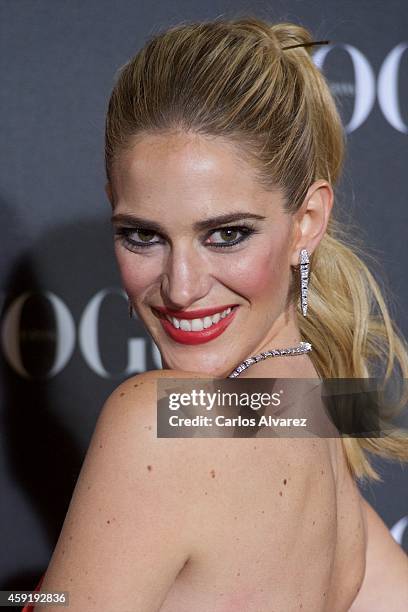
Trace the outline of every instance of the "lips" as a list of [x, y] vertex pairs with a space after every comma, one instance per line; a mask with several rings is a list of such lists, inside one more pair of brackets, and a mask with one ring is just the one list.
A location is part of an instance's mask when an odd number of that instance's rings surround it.
[[[179, 328], [175, 328], [163, 315], [159, 319], [161, 324], [167, 334], [175, 341], [183, 344], [194, 345], [208, 342], [216, 338], [225, 331], [232, 321], [238, 309], [233, 305], [222, 307], [222, 310], [207, 309], [192, 311], [182, 314], [178, 310], [176, 314], [172, 314], [166, 309], [166, 313], [170, 316], [177, 316], [177, 318], [183, 318], [188, 319], [199, 318], [220, 312], [229, 307], [234, 308], [231, 312], [217, 323], [213, 324], [208, 328], [200, 331], [186, 331]], [[186, 314], [195, 315], [187, 317]], [[201, 313], [199, 316], [197, 313]]]

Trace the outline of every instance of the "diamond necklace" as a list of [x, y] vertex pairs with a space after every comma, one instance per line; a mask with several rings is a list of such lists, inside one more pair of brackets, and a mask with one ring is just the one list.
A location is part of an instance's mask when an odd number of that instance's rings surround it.
[[232, 373], [227, 378], [233, 378], [239, 376], [241, 372], [245, 370], [252, 365], [269, 357], [273, 357], [287, 355], [297, 355], [304, 354], [312, 350], [312, 345], [308, 342], [301, 341], [298, 346], [289, 348], [278, 349], [262, 352], [258, 354], [247, 359], [234, 369]]

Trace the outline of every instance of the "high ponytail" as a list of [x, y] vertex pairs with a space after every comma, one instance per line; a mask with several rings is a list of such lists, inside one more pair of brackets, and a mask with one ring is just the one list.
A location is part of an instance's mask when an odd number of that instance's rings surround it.
[[[225, 138], [236, 144], [256, 169], [258, 182], [266, 189], [281, 188], [287, 213], [295, 213], [300, 208], [311, 184], [322, 178], [335, 187], [341, 173], [345, 148], [345, 135], [337, 108], [326, 79], [313, 62], [313, 46], [292, 46], [313, 43], [313, 37], [307, 28], [291, 23], [272, 24], [254, 17], [244, 17], [233, 20], [218, 19], [206, 22], [181, 23], [151, 37], [140, 51], [121, 68], [110, 98], [106, 120], [105, 157], [107, 179], [111, 182], [118, 156], [131, 145], [134, 138], [141, 133], [155, 133], [178, 130]], [[386, 379], [397, 365], [403, 378], [408, 378], [408, 346], [391, 318], [382, 290], [366, 262], [366, 254], [355, 239], [352, 243], [347, 227], [340, 222], [334, 209], [324, 236], [310, 258], [310, 273], [308, 316], [304, 318], [298, 305], [298, 322], [301, 334], [314, 345], [310, 357], [321, 378], [364, 378], [374, 376], [374, 361], [386, 360]], [[408, 445], [406, 436], [396, 432], [380, 438], [342, 438], [345, 453], [351, 473], [358, 478], [381, 479], [371, 464], [366, 451], [397, 460], [408, 461]], [[294, 290], [294, 296], [299, 306], [299, 294]]]

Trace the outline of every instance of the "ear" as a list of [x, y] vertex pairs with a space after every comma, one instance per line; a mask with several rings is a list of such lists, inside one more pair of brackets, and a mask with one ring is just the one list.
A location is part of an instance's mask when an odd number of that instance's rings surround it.
[[108, 181], [105, 186], [105, 192], [107, 196], [112, 208], [113, 208], [114, 205], [113, 200], [113, 194], [111, 185], [109, 181]]
[[295, 225], [291, 259], [290, 264], [296, 267], [299, 263], [299, 253], [302, 248], [307, 249], [309, 255], [314, 251], [325, 233], [330, 216], [334, 198], [333, 190], [329, 182], [322, 179], [313, 183], [309, 189], [302, 205], [294, 216]]

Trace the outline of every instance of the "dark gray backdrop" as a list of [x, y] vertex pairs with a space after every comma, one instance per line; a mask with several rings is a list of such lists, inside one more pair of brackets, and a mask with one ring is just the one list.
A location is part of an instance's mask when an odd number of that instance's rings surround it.
[[[148, 35], [177, 21], [252, 13], [271, 20], [292, 20], [309, 26], [317, 40], [329, 38], [333, 45], [317, 48], [316, 56], [336, 95], [348, 137], [347, 161], [337, 203], [360, 224], [368, 246], [378, 256], [393, 296], [392, 312], [404, 333], [408, 335], [407, 240], [408, 29], [408, 6], [404, 0], [339, 2], [335, 0], [271, 2], [167, 2], [87, 0], [0, 0], [0, 103], [2, 138], [0, 171], [1, 225], [1, 448], [0, 459], [1, 505], [0, 588], [30, 589], [46, 568], [61, 527], [76, 479], [102, 403], [119, 383], [133, 373], [160, 367], [159, 353], [138, 322], [130, 321], [114, 257], [109, 219], [110, 209], [104, 191], [103, 135], [105, 110], [116, 70], [140, 48]], [[408, 468], [376, 460], [386, 482], [364, 488], [363, 493], [380, 513], [395, 537], [408, 551]]]

